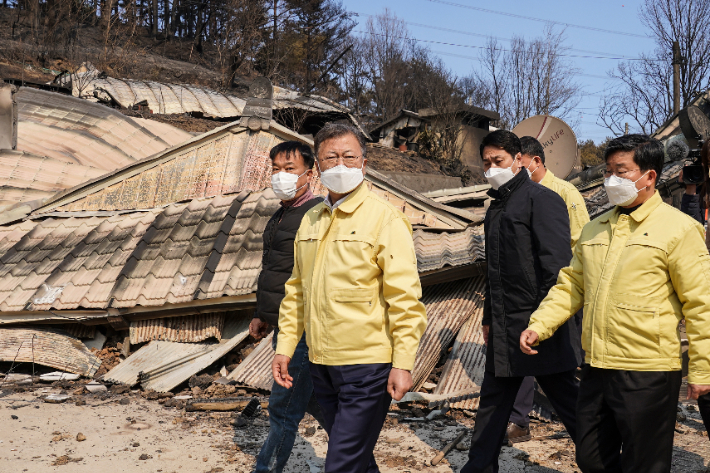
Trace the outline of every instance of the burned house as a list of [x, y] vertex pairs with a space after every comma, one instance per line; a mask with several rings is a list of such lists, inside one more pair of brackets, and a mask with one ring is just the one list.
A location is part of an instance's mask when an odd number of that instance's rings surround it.
[[417, 111], [401, 110], [398, 115], [375, 128], [370, 131], [373, 140], [384, 146], [401, 150], [419, 151], [421, 139], [428, 134], [431, 139], [436, 139], [436, 134], [445, 129], [449, 129], [453, 126], [461, 129], [457, 137], [462, 163], [471, 170], [483, 174], [479, 148], [482, 138], [489, 133], [491, 122], [500, 119], [500, 115], [496, 112], [472, 106], [464, 106], [453, 112], [445, 113], [429, 108]]
[[[35, 362], [91, 377], [101, 363], [87, 346], [101, 346], [106, 333], [121, 334], [126, 359], [101, 379], [160, 391], [167, 391], [221, 359], [246, 338], [255, 303], [256, 280], [260, 270], [263, 229], [280, 202], [270, 189], [270, 148], [283, 140], [311, 141], [269, 118], [253, 114], [183, 142], [41, 199], [36, 205], [0, 211], [0, 337], [0, 361]], [[451, 343], [458, 340], [457, 359], [448, 357], [443, 395], [475, 396], [477, 378], [469, 375], [485, 352], [478, 330], [461, 331], [481, 324], [484, 268], [481, 219], [466, 211], [439, 204], [373, 170], [366, 176], [366, 186], [401, 210], [410, 219], [430, 324], [420, 346], [414, 376], [417, 388], [424, 384]], [[264, 340], [229, 376], [242, 384], [263, 389], [270, 389], [270, 341]], [[317, 178], [312, 187], [317, 194], [324, 191]]]

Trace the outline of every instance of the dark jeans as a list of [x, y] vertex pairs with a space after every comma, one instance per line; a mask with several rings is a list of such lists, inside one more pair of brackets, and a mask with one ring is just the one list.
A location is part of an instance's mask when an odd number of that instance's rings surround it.
[[[493, 372], [486, 370], [481, 388], [479, 408], [476, 419], [468, 461], [460, 473], [498, 473], [498, 458], [515, 399], [524, 377], [496, 377]], [[576, 428], [575, 409], [578, 391], [578, 384], [574, 370], [550, 375], [535, 376], [573, 440], [576, 439]]]
[[387, 388], [391, 364], [368, 364], [337, 366], [329, 366], [310, 363], [310, 367], [314, 386], [314, 391], [322, 410], [326, 430], [329, 435], [328, 450], [325, 463], [325, 473], [379, 473], [374, 457], [373, 451], [386, 417], [391, 401]]
[[650, 372], [612, 370], [585, 366], [582, 371], [577, 411], [578, 440], [577, 445], [577, 462], [583, 473], [630, 473], [634, 472], [653, 473], [666, 473], [671, 470], [674, 430], [677, 414], [677, 406], [682, 377], [682, 371]]
[[[255, 473], [282, 472], [290, 456], [296, 437], [299, 423], [307, 412], [314, 416], [320, 424], [324, 425], [320, 409], [313, 394], [313, 388], [308, 363], [308, 349], [304, 335], [296, 348], [288, 367], [288, 372], [293, 378], [293, 386], [289, 389], [284, 388], [274, 382], [269, 400], [269, 413], [270, 427], [268, 436], [257, 458]], [[273, 343], [275, 348], [277, 338], [278, 328], [274, 332]]]

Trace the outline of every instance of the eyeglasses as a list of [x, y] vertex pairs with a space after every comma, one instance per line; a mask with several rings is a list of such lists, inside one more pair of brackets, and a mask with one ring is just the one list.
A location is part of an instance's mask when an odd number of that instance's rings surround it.
[[611, 177], [614, 174], [618, 176], [619, 177], [624, 178], [625, 175], [632, 172], [639, 171], [641, 170], [639, 169], [635, 169], [637, 170], [632, 170], [616, 172], [608, 170], [605, 170], [603, 173], [604, 177], [607, 178]]
[[329, 165], [335, 165], [342, 159], [343, 163], [349, 165], [356, 164], [361, 157], [362, 156], [341, 156], [343, 157], [335, 156], [329, 156], [318, 160], [323, 163]]

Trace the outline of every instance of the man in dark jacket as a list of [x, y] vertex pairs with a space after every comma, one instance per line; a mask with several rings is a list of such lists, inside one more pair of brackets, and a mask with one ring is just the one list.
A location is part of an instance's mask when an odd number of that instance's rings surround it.
[[525, 356], [519, 349], [519, 336], [527, 327], [530, 316], [556, 281], [559, 270], [569, 264], [572, 256], [570, 245], [570, 226], [566, 204], [558, 194], [531, 180], [521, 163], [521, 142], [513, 132], [499, 130], [486, 135], [480, 147], [486, 176], [492, 187], [488, 194], [493, 198], [485, 218], [486, 259], [488, 275], [482, 329], [487, 348], [487, 357], [478, 410], [468, 462], [460, 472], [498, 472], [498, 457], [517, 393], [525, 376], [535, 376], [574, 440], [575, 436], [575, 407], [578, 387], [575, 371], [580, 362], [574, 344], [580, 344], [577, 329], [572, 319], [550, 339], [540, 345], [538, 358]]
[[[282, 200], [281, 207], [268, 222], [263, 233], [263, 246], [262, 267], [257, 286], [257, 308], [250, 326], [250, 334], [257, 339], [262, 338], [270, 326], [274, 326], [273, 347], [277, 345], [279, 308], [285, 293], [285, 284], [291, 275], [294, 263], [294, 237], [306, 212], [322, 201], [311, 193], [310, 184], [313, 175], [314, 155], [309, 146], [295, 141], [288, 141], [275, 146], [270, 153], [272, 164], [272, 187], [276, 195]], [[289, 372], [293, 378], [293, 385], [289, 390], [274, 383], [269, 402], [270, 426], [269, 434], [258, 456], [255, 471], [261, 473], [283, 471], [291, 452], [300, 422], [307, 411], [323, 424], [320, 410], [313, 394], [313, 387], [308, 362], [308, 349], [304, 335], [297, 347], [289, 367]]]

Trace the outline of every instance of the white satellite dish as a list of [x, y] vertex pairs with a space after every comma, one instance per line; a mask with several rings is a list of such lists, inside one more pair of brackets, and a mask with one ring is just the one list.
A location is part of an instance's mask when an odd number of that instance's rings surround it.
[[537, 115], [521, 121], [512, 131], [519, 137], [531, 136], [537, 139], [542, 144], [545, 154], [545, 164], [557, 177], [565, 179], [572, 172], [577, 160], [578, 149], [576, 136], [570, 127], [562, 119], [547, 115]]

